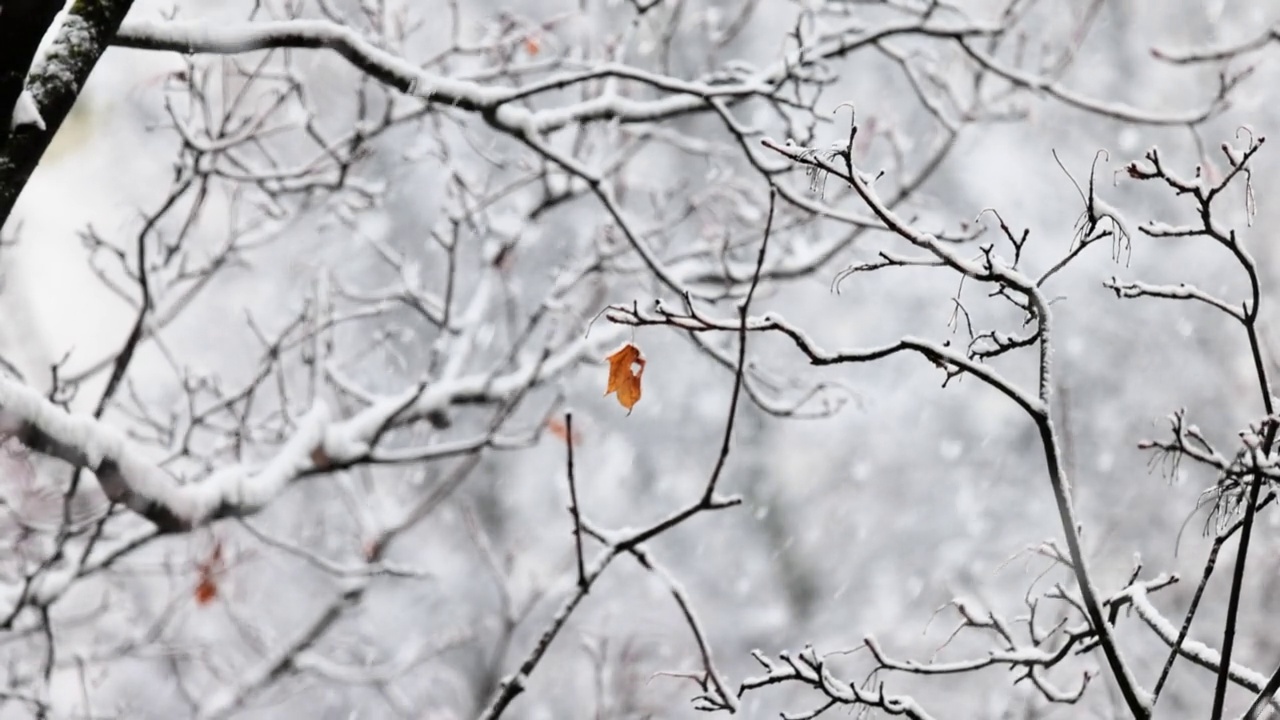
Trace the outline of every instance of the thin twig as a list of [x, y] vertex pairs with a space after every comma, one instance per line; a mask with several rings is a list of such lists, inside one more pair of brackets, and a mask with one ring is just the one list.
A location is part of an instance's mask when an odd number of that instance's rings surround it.
[[[1196, 589], [1176, 639], [1171, 648], [1158, 680], [1154, 687], [1152, 695], [1152, 706], [1154, 707], [1169, 676], [1172, 668], [1189, 633], [1190, 628], [1208, 582], [1215, 568], [1218, 554], [1223, 546], [1243, 526], [1243, 517], [1215, 538], [1209, 554], [1199, 583]], [[1261, 502], [1264, 506], [1274, 500], [1276, 495], [1270, 495]]]
[[703, 495], [702, 504], [710, 504], [729, 453], [736, 411], [744, 382], [749, 308], [759, 283], [770, 238], [775, 212], [777, 193], [776, 187], [771, 187], [768, 216], [750, 287], [745, 298], [738, 306], [739, 321], [738, 336], [739, 343], [737, 363], [728, 419], [719, 456]]
[[589, 586], [587, 581], [582, 540], [582, 522], [577, 498], [574, 465], [574, 450], [572, 416], [572, 412], [566, 412], [565, 417], [567, 456], [567, 472], [571, 503], [569, 508], [573, 522], [578, 579], [578, 587], [585, 592], [589, 591]]

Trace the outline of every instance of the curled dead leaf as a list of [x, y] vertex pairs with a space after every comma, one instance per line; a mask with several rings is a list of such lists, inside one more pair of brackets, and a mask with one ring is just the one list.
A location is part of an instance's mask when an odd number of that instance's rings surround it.
[[193, 592], [197, 604], [203, 606], [208, 604], [218, 597], [218, 577], [226, 570], [221, 542], [216, 540], [212, 550], [207, 558], [197, 563], [198, 581]]
[[646, 362], [639, 348], [628, 342], [605, 359], [610, 363], [608, 381], [605, 396], [615, 392], [618, 402], [630, 412], [641, 396], [641, 379]]
[[194, 589], [194, 597], [197, 604], [202, 606], [207, 605], [216, 599], [218, 591], [216, 583], [211, 577], [202, 576]]

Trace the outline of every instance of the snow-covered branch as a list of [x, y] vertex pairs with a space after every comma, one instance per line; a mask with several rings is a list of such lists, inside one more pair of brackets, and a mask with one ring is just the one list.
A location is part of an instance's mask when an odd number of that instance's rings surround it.
[[250, 515], [262, 509], [297, 479], [371, 460], [372, 449], [389, 430], [419, 422], [455, 404], [495, 402], [567, 371], [583, 360], [598, 355], [597, 343], [579, 339], [544, 361], [529, 359], [509, 373], [469, 375], [381, 399], [345, 420], [336, 420], [322, 401], [299, 420], [287, 439], [264, 464], [223, 467], [201, 481], [183, 484], [151, 460], [116, 428], [91, 416], [69, 413], [21, 382], [0, 373], [0, 418], [4, 428], [30, 448], [93, 471], [108, 498], [142, 515], [166, 532], [184, 532], [222, 517]]
[[765, 670], [764, 674], [750, 677], [742, 680], [740, 693], [781, 683], [801, 683], [820, 691], [826, 699], [825, 703], [812, 711], [804, 713], [788, 713], [787, 718], [815, 718], [836, 705], [880, 709], [891, 715], [907, 717], [913, 720], [931, 720], [935, 717], [911, 696], [902, 694], [889, 694], [881, 682], [870, 688], [859, 687], [857, 683], [838, 679], [832, 671], [825, 657], [818, 654], [811, 645], [794, 655], [785, 651], [778, 654], [779, 662], [774, 662], [759, 651], [753, 651], [753, 657]]
[[1232, 305], [1225, 301], [1188, 283], [1179, 283], [1175, 285], [1161, 285], [1146, 283], [1139, 281], [1122, 281], [1114, 276], [1103, 283], [1104, 287], [1113, 290], [1118, 298], [1140, 298], [1145, 297], [1197, 301], [1218, 309], [1239, 322], [1245, 322], [1245, 314], [1241, 307]]
[[[1198, 666], [1216, 673], [1220, 671], [1222, 657], [1218, 651], [1199, 641], [1183, 639], [1180, 645], [1174, 646], [1179, 638], [1179, 630], [1151, 603], [1150, 594], [1152, 581], [1134, 583], [1112, 597], [1111, 603], [1131, 606], [1139, 618], [1166, 644], [1175, 649], [1178, 655]], [[1229, 678], [1234, 683], [1255, 692], [1261, 691], [1266, 681], [1264, 674], [1233, 661], [1229, 670]]]
[[[325, 48], [339, 53], [356, 67], [404, 93], [444, 105], [485, 113], [497, 127], [525, 138], [585, 122], [612, 120], [634, 123], [649, 122], [707, 109], [711, 100], [770, 96], [774, 87], [791, 73], [796, 63], [843, 56], [895, 36], [916, 35], [941, 39], [987, 36], [998, 31], [998, 27], [907, 21], [869, 30], [859, 23], [836, 29], [828, 42], [801, 52], [792, 52], [782, 61], [732, 82], [698, 82], [681, 80], [618, 63], [599, 63], [584, 71], [567, 71], [524, 87], [508, 88], [442, 76], [419, 69], [414, 63], [377, 47], [349, 28], [324, 20], [290, 20], [286, 21], [222, 24], [194, 21], [131, 21], [121, 28], [114, 43], [123, 47], [191, 53], [235, 54], [275, 48]], [[531, 112], [517, 103], [534, 96], [602, 79], [632, 80], [662, 91], [669, 96], [645, 101], [607, 93], [566, 106]]]
[[0, 375], [0, 419], [28, 447], [94, 472], [107, 498], [130, 508], [168, 532], [186, 531], [219, 517], [250, 514], [264, 507], [293, 480], [315, 467], [311, 455], [322, 445], [330, 411], [320, 402], [303, 419], [271, 460], [258, 467], [235, 467], [222, 469], [200, 483], [182, 484], [146, 456], [117, 429], [89, 416], [69, 413], [17, 380]]

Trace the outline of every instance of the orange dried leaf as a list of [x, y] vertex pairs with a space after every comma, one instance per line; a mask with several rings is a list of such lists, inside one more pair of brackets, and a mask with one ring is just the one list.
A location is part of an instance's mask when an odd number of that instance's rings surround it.
[[200, 605], [206, 605], [213, 601], [217, 596], [218, 592], [217, 586], [211, 575], [202, 575], [194, 591], [195, 601]]
[[640, 351], [635, 345], [628, 343], [606, 358], [610, 365], [608, 381], [605, 395], [616, 393], [617, 401], [630, 412], [641, 397], [641, 378], [646, 363]]
[[221, 540], [216, 540], [208, 558], [197, 563], [198, 581], [193, 594], [198, 605], [207, 605], [218, 596], [217, 576], [221, 575], [225, 570]]
[[524, 48], [527, 54], [531, 56], [535, 56], [540, 52], [541, 44], [537, 35], [533, 34], [529, 34], [524, 39]]

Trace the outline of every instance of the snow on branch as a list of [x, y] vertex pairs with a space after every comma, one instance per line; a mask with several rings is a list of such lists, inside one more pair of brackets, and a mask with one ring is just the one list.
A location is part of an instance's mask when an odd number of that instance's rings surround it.
[[333, 50], [370, 76], [405, 93], [437, 98], [463, 108], [474, 110], [490, 106], [501, 94], [471, 82], [449, 79], [421, 71], [411, 63], [374, 45], [349, 28], [321, 20], [289, 20], [284, 21], [222, 24], [194, 21], [153, 22], [149, 21], [130, 22], [122, 26], [114, 41], [116, 46], [149, 50], [166, 50], [189, 54], [198, 53], [237, 54], [276, 48], [308, 48]]
[[[1175, 645], [1179, 635], [1178, 629], [1152, 604], [1149, 594], [1152, 584], [1162, 581], [1164, 577], [1144, 583], [1133, 583], [1111, 598], [1112, 603], [1131, 605], [1138, 617], [1164, 642], [1171, 647]], [[1221, 654], [1202, 642], [1185, 639], [1177, 647], [1178, 654], [1196, 665], [1215, 672], [1219, 671], [1221, 664]], [[1263, 688], [1267, 676], [1233, 661], [1228, 672], [1230, 679], [1242, 687], [1257, 692]]]
[[[282, 21], [215, 24], [198, 21], [132, 21], [122, 26], [113, 43], [122, 47], [190, 53], [235, 54], [279, 48], [332, 49], [362, 71], [404, 93], [470, 111], [485, 113], [496, 127], [524, 138], [585, 122], [617, 119], [629, 123], [650, 122], [712, 107], [713, 101], [772, 96], [778, 84], [792, 74], [797, 63], [842, 56], [891, 36], [921, 33], [934, 38], [977, 38], [995, 34], [1000, 28], [975, 24], [941, 25], [919, 20], [871, 31], [858, 27], [835, 33], [836, 39], [808, 49], [802, 56], [794, 50], [783, 60], [727, 83], [696, 82], [679, 79], [619, 63], [603, 63], [586, 70], [561, 73], [521, 87], [497, 87], [443, 76], [423, 70], [410, 61], [379, 48], [349, 28], [323, 20], [286, 20]], [[516, 104], [528, 97], [606, 78], [636, 81], [669, 94], [655, 99], [639, 100], [607, 91], [573, 104], [532, 111]]]
[[837, 705], [879, 709], [892, 716], [901, 716], [916, 720], [931, 720], [935, 717], [924, 709], [915, 699], [907, 695], [893, 695], [886, 692], [883, 682], [864, 687], [835, 677], [824, 656], [818, 654], [811, 645], [796, 653], [782, 652], [778, 654], [779, 662], [774, 662], [757, 649], [751, 655], [764, 669], [764, 674], [743, 679], [739, 693], [781, 683], [797, 683], [807, 685], [821, 692], [827, 701], [810, 712], [786, 714], [786, 718], [814, 718]]
[[524, 388], [540, 383], [565, 372], [582, 360], [601, 357], [600, 343], [580, 339], [540, 360], [529, 361], [508, 373], [496, 377], [491, 373], [474, 374], [427, 386], [419, 386], [376, 401], [346, 420], [332, 425], [324, 436], [324, 450], [330, 464], [348, 464], [366, 458], [381, 435], [390, 427], [431, 419], [452, 405], [477, 403], [510, 396]]
[[347, 420], [332, 421], [326, 404], [318, 401], [269, 460], [259, 465], [237, 465], [220, 469], [198, 483], [183, 484], [142, 454], [119, 430], [91, 416], [69, 413], [19, 381], [0, 372], [0, 432], [16, 436], [30, 449], [94, 471], [106, 496], [153, 522], [163, 532], [185, 532], [222, 517], [245, 516], [258, 512], [298, 479], [363, 462], [377, 462], [371, 451], [390, 429], [428, 419], [431, 414], [455, 404], [488, 402], [509, 396], [564, 372], [595, 352], [597, 344], [579, 340], [550, 355], [531, 359], [504, 374], [482, 373], [413, 388], [403, 393], [374, 401]]
[[321, 443], [328, 418], [328, 410], [321, 402], [300, 421], [294, 433], [268, 462], [255, 470], [240, 466], [220, 470], [202, 482], [184, 485], [142, 454], [120, 431], [91, 416], [68, 413], [29, 387], [0, 374], [0, 426], [14, 433], [28, 447], [94, 472], [106, 496], [147, 518], [165, 532], [187, 531], [218, 517], [249, 514], [263, 508], [293, 480], [312, 467], [311, 452]]
[[[317, 19], [218, 25], [200, 22], [131, 22], [123, 26], [113, 42], [120, 47], [193, 53], [234, 54], [278, 48], [312, 48], [333, 50], [367, 74], [404, 93], [468, 111], [490, 113], [497, 126], [521, 136], [535, 135], [590, 120], [618, 117], [633, 121], [647, 121], [688, 111], [705, 105], [707, 98], [768, 93], [769, 88], [763, 80], [726, 87], [676, 80], [618, 64], [550, 79], [533, 88], [490, 87], [473, 81], [450, 78], [422, 70], [407, 60], [379, 48], [348, 28]], [[605, 76], [620, 77], [640, 81], [678, 94], [654, 101], [639, 101], [607, 94], [571, 106], [533, 112], [515, 104], [524, 97]]]

